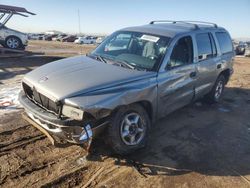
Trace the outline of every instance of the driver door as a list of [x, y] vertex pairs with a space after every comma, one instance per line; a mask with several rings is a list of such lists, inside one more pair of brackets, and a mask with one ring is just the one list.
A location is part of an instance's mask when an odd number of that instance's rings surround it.
[[190, 103], [194, 97], [194, 88], [197, 74], [196, 71], [196, 67], [193, 62], [194, 56], [193, 50], [194, 52], [192, 37], [190, 36], [185, 36], [178, 39], [173, 48], [164, 71], [159, 72], [158, 77], [158, 113], [160, 117], [164, 117], [167, 114]]

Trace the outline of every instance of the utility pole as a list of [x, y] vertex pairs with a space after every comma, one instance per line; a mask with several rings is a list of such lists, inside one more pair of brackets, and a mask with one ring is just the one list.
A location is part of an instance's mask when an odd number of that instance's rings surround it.
[[81, 33], [81, 25], [80, 14], [80, 10], [78, 8], [78, 22], [79, 32], [79, 36]]
[[[80, 15], [80, 11], [78, 8], [78, 25], [79, 29], [78, 27], [79, 31], [79, 38], [81, 35], [81, 24]], [[80, 50], [80, 54], [83, 54], [83, 47], [81, 47]]]

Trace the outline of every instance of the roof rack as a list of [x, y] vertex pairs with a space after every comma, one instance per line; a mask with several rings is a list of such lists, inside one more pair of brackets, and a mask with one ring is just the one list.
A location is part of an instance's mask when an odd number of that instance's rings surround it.
[[[35, 15], [35, 14], [26, 10], [25, 8], [12, 6], [4, 5], [0, 5], [0, 27], [4, 26], [10, 19], [13, 15], [18, 15], [26, 17], [28, 17], [27, 13], [28, 14], [31, 15]], [[8, 16], [5, 16], [6, 15]]]
[[180, 23], [192, 25], [194, 28], [195, 29], [199, 29], [199, 28], [198, 24], [209, 25], [214, 25], [212, 26], [216, 28], [218, 27], [217, 24], [209, 22], [195, 21], [183, 21], [167, 20], [154, 20], [156, 21], [151, 21], [150, 24], [161, 23], [170, 23], [175, 24]]
[[186, 21], [186, 20], [183, 22], [191, 23], [200, 24], [207, 25], [211, 25], [216, 28], [218, 28], [218, 25], [214, 23], [210, 22], [198, 21]]

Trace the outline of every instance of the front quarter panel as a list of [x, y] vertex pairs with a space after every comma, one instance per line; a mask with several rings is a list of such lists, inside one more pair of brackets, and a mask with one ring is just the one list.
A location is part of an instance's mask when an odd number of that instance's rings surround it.
[[155, 77], [130, 83], [119, 87], [109, 88], [100, 91], [92, 92], [88, 94], [78, 96], [70, 98], [64, 100], [64, 103], [68, 105], [76, 106], [89, 113], [97, 119], [99, 119], [110, 115], [116, 108], [124, 105], [128, 105], [133, 103], [145, 101], [150, 103], [152, 108], [153, 113], [151, 117], [153, 121], [156, 117], [157, 93], [157, 88], [156, 77]]

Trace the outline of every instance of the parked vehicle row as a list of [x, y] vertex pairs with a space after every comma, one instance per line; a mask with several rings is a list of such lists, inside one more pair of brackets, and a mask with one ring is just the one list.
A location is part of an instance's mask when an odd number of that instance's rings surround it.
[[30, 40], [41, 40], [52, 41], [69, 42], [73, 42], [77, 44], [99, 44], [103, 41], [104, 37], [88, 36], [78, 36], [74, 35], [60, 34], [30, 34], [28, 35]]

